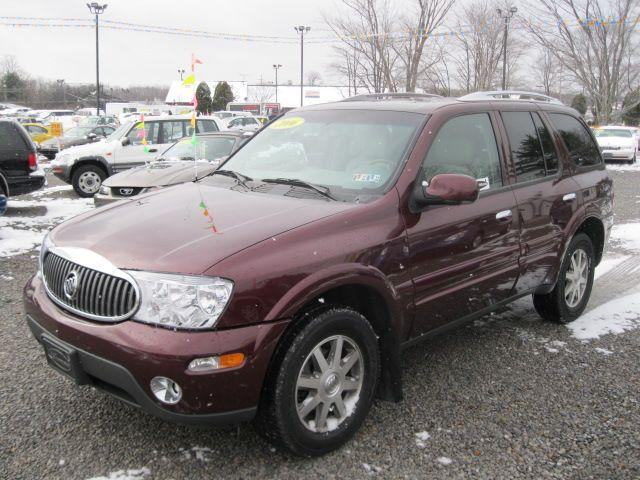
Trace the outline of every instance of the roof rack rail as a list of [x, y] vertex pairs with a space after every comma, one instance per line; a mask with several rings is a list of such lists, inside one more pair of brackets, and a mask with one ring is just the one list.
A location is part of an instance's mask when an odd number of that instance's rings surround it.
[[357, 95], [341, 100], [342, 102], [363, 101], [374, 101], [397, 100], [426, 101], [438, 98], [442, 98], [441, 95], [424, 93], [404, 92], [388, 92], [384, 93], [373, 93]]
[[518, 100], [531, 101], [563, 105], [563, 103], [558, 99], [542, 94], [534, 92], [511, 90], [500, 90], [498, 91], [481, 91], [472, 93], [459, 97], [459, 100], [465, 101], [482, 100]]

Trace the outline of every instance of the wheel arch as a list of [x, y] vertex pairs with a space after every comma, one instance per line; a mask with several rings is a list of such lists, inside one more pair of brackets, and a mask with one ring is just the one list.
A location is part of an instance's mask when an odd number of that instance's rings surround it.
[[10, 191], [8, 183], [2, 171], [0, 171], [0, 191], [4, 192], [4, 195], [8, 198], [10, 195]]
[[572, 237], [580, 233], [585, 233], [591, 240], [593, 244], [596, 257], [596, 265], [599, 264], [603, 256], [605, 239], [605, 228], [602, 220], [594, 216], [590, 216], [585, 218], [577, 229]]
[[110, 166], [106, 160], [102, 157], [81, 157], [75, 162], [70, 171], [69, 178], [72, 179], [75, 172], [78, 168], [83, 166], [90, 165], [94, 165], [102, 169], [108, 178], [111, 174], [111, 170]]
[[[307, 285], [299, 289], [293, 288], [297, 293], [285, 296], [274, 308], [277, 312], [270, 312], [269, 317], [291, 318], [292, 320], [283, 333], [269, 365], [266, 378], [270, 378], [276, 371], [286, 351], [286, 346], [299, 331], [312, 317], [320, 312], [335, 306], [349, 307], [363, 315], [370, 323], [378, 339], [380, 351], [381, 371], [377, 394], [379, 398], [391, 401], [402, 401], [402, 384], [400, 362], [400, 341], [399, 334], [402, 323], [402, 315], [395, 290], [384, 277], [382, 273], [378, 272], [383, 278], [373, 279], [369, 276], [353, 276], [353, 270], [350, 274], [337, 278], [333, 276], [321, 282]], [[281, 310], [277, 306], [286, 302], [286, 307]], [[265, 386], [270, 384], [265, 380]]]

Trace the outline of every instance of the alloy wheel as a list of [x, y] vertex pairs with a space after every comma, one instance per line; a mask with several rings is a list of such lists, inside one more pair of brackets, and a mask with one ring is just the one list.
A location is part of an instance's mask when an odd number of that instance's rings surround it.
[[574, 308], [579, 304], [583, 297], [586, 290], [589, 277], [589, 258], [587, 254], [584, 250], [579, 248], [574, 251], [571, 257], [569, 267], [566, 274], [564, 293], [566, 303], [570, 308]]

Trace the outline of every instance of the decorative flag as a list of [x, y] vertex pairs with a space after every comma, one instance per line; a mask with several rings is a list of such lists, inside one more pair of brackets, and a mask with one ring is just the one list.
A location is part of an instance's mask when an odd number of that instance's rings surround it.
[[195, 145], [194, 146], [197, 144], [196, 133], [194, 129], [191, 139], [191, 145]]
[[203, 63], [200, 59], [196, 58], [194, 54], [192, 52], [191, 57], [191, 71], [194, 72], [195, 70], [195, 65], [197, 64], [201, 64]]
[[191, 121], [191, 126], [194, 130], [196, 127], [196, 114], [195, 109], [192, 114]]
[[197, 109], [198, 105], [197, 97], [194, 95], [192, 102], [192, 103], [194, 107], [194, 109]]
[[184, 86], [193, 85], [195, 82], [195, 74], [193, 73], [191, 73], [183, 80], [182, 85]]

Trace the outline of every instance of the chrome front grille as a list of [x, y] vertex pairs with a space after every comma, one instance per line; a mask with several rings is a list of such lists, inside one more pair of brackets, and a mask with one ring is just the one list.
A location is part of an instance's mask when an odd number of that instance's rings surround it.
[[77, 314], [94, 320], [110, 322], [122, 320], [133, 314], [138, 305], [138, 292], [132, 281], [120, 276], [113, 275], [80, 265], [54, 253], [47, 251], [42, 264], [42, 273], [48, 295], [59, 305]]

